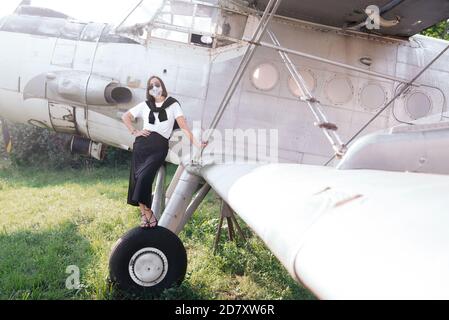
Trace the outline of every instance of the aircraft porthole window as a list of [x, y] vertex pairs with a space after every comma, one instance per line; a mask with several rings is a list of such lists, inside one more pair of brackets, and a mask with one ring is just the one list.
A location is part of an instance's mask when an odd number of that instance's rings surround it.
[[276, 86], [279, 81], [279, 73], [276, 67], [269, 63], [264, 63], [257, 66], [253, 71], [251, 75], [251, 81], [254, 86], [258, 89], [264, 91], [270, 91]]
[[386, 104], [388, 96], [383, 86], [376, 83], [368, 83], [361, 89], [359, 97], [360, 106], [364, 109], [368, 111], [374, 111], [380, 108]]
[[[309, 70], [298, 70], [299, 74], [300, 73], [304, 80], [309, 91], [312, 92], [315, 90], [316, 86], [316, 79], [313, 73]], [[295, 80], [290, 76], [288, 80], [288, 86], [290, 91], [293, 96], [297, 97], [301, 97], [305, 95], [303, 91], [297, 84]]]
[[340, 76], [336, 75], [329, 80], [326, 85], [325, 90], [326, 95], [328, 99], [332, 104], [337, 105], [342, 105], [348, 103], [352, 98], [354, 94], [354, 88], [351, 81], [348, 77]]
[[432, 101], [430, 97], [426, 93], [418, 91], [415, 91], [408, 96], [406, 100], [405, 109], [406, 113], [408, 114], [410, 118], [414, 120], [427, 116], [431, 113], [432, 107]]

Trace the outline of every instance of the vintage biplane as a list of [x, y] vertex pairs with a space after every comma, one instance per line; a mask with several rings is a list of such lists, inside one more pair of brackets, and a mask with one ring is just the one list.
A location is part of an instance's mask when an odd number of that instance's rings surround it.
[[449, 298], [449, 196], [449, 117], [447, 102], [449, 91], [449, 42], [418, 35], [425, 29], [449, 18], [449, 0], [261, 0], [257, 1], [225, 0], [165, 0], [153, 11], [155, 1], [139, 1], [119, 25], [79, 21], [55, 10], [25, 5], [0, 20], [0, 116], [14, 122], [23, 123], [73, 135], [71, 151], [102, 159], [107, 145], [131, 151], [134, 140], [122, 122], [122, 116], [132, 107], [144, 100], [147, 78], [154, 74], [163, 77], [171, 94], [179, 100], [190, 124], [201, 139], [211, 142], [200, 151], [185, 144], [181, 134], [173, 136], [167, 161], [179, 166], [168, 188], [164, 190], [165, 166], [159, 170], [154, 193], [153, 210], [161, 219], [156, 229], [133, 229], [116, 242], [110, 257], [111, 280], [124, 290], [156, 292], [181, 282], [186, 272], [187, 256], [183, 245], [177, 236], [211, 188], [223, 199], [221, 222], [225, 217], [230, 226], [235, 225], [234, 213], [238, 214], [276, 256], [294, 278], [321, 299], [408, 298]]

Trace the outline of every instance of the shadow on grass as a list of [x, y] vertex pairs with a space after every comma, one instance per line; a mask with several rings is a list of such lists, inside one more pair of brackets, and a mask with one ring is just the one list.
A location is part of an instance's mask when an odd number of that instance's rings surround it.
[[188, 281], [184, 281], [181, 285], [171, 288], [165, 290], [161, 293], [156, 295], [154, 294], [147, 293], [136, 295], [122, 291], [121, 291], [113, 286], [111, 287], [109, 299], [114, 300], [206, 300], [211, 298], [192, 287]]
[[[207, 247], [211, 258], [226, 275], [246, 276], [259, 287], [264, 289], [274, 295], [276, 299], [297, 300], [303, 300], [316, 299], [312, 293], [292, 279], [286, 270], [260, 239], [254, 234], [241, 218], [237, 217], [240, 226], [247, 241], [244, 241], [238, 233], [234, 242], [229, 241], [226, 229], [226, 223], [224, 224], [216, 254], [217, 255], [213, 255], [213, 248], [214, 236], [216, 232], [219, 219], [218, 217], [212, 218], [208, 215], [195, 216], [186, 226], [181, 234], [181, 236], [186, 243], [200, 243]], [[214, 201], [214, 195], [209, 195], [204, 205], [210, 206], [208, 211], [214, 211], [218, 214], [218, 208], [212, 208], [212, 201]]]
[[65, 223], [44, 231], [23, 230], [9, 234], [5, 232], [0, 233], [0, 299], [78, 299], [83, 293], [83, 289], [73, 290], [66, 289], [66, 279], [73, 273], [66, 273], [67, 266], [76, 265], [81, 273], [81, 283], [82, 281], [82, 273], [92, 260], [94, 254], [88, 240], [78, 234], [76, 225], [69, 223]]
[[[88, 240], [78, 234], [76, 225], [69, 223], [65, 223], [53, 228], [39, 232], [23, 230], [9, 234], [4, 232], [0, 234], [0, 300], [8, 299], [17, 300], [90, 299], [95, 288], [90, 288], [83, 283], [83, 276], [95, 261], [95, 253]], [[208, 298], [198, 293], [195, 289], [191, 287], [188, 281], [183, 282], [180, 286], [169, 289], [158, 295], [145, 294], [141, 295], [133, 295], [120, 291], [105, 279], [105, 292], [96, 298], [116, 300], [140, 300], [203, 299]], [[68, 266], [74, 266], [79, 267], [81, 288], [77, 289], [67, 289], [66, 284], [67, 278], [73, 275], [73, 271], [67, 271]]]
[[216, 254], [222, 271], [227, 274], [231, 274], [239, 276], [246, 276], [260, 288], [262, 288], [274, 298], [285, 300], [310, 300], [316, 299], [310, 291], [299, 284], [290, 276], [284, 267], [274, 255], [270, 252], [259, 238], [253, 236], [247, 238], [247, 242], [239, 239], [235, 242], [230, 242], [222, 237], [221, 241]]

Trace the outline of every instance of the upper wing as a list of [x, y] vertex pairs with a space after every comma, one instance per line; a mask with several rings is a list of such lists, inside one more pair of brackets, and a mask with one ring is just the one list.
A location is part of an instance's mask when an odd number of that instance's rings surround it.
[[449, 234], [448, 230], [449, 222], [449, 181], [446, 176], [366, 170], [337, 170], [332, 168], [290, 164], [225, 164], [206, 166], [201, 172], [205, 179], [216, 191], [262, 239], [288, 270], [292, 276], [309, 288], [320, 298], [328, 299], [365, 298], [449, 298]]
[[[363, 22], [367, 19], [367, 15], [364, 13], [366, 8], [371, 5], [375, 5], [379, 7], [381, 15], [384, 19], [389, 20], [400, 18], [400, 23], [392, 27], [385, 27], [374, 31], [379, 34], [393, 36], [408, 37], [421, 32], [425, 29], [434, 25], [439, 22], [449, 18], [449, 2], [446, 0], [347, 0], [343, 1], [327, 0], [283, 0], [277, 12], [281, 15], [302, 20], [340, 28]], [[258, 8], [262, 10], [265, 8], [269, 0], [262, 0], [258, 2]]]

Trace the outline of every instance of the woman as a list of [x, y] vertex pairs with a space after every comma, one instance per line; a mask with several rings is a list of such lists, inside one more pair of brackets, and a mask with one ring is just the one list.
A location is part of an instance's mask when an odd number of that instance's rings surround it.
[[[174, 98], [169, 97], [164, 83], [159, 77], [153, 76], [148, 80], [146, 96], [147, 100], [137, 105], [129, 110], [123, 115], [122, 120], [133, 136], [136, 137], [134, 141], [129, 182], [128, 197], [127, 203], [134, 206], [139, 206], [141, 211], [141, 227], [156, 227], [158, 222], [151, 209], [152, 195], [151, 190], [154, 179], [159, 168], [164, 162], [168, 152], [168, 142], [176, 123], [187, 135], [191, 143], [193, 143], [199, 148], [206, 144], [199, 144], [188, 127], [181, 108], [178, 102]], [[137, 130], [132, 126], [132, 121], [139, 117], [143, 118], [143, 130]]]

